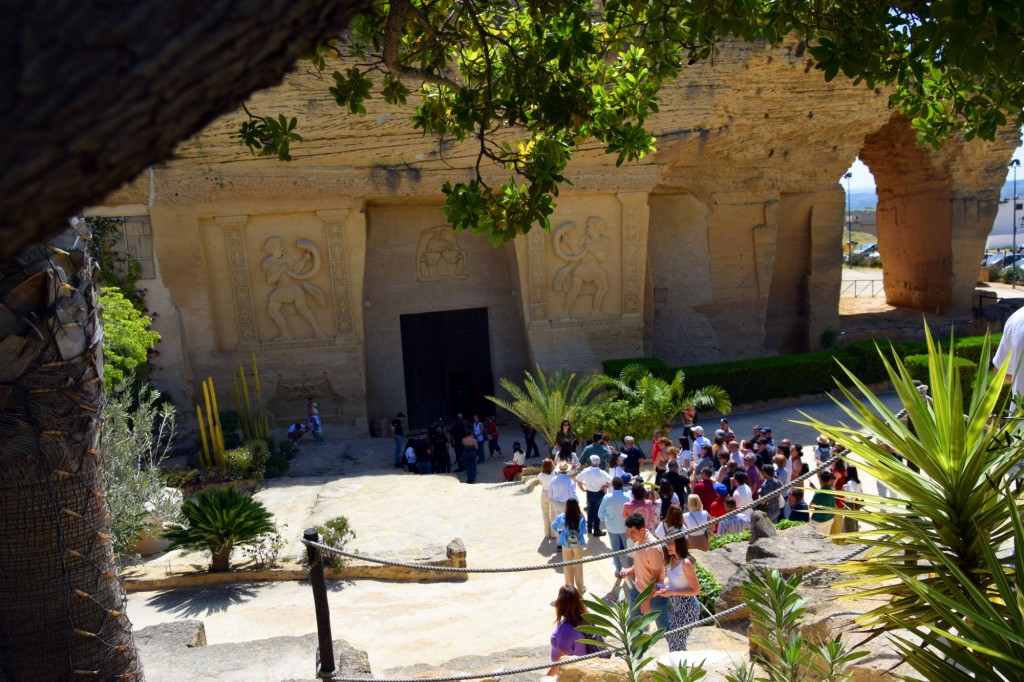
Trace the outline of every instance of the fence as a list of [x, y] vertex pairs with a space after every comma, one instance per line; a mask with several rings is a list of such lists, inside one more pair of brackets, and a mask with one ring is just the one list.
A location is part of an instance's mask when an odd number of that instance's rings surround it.
[[863, 298], [884, 296], [884, 281], [876, 279], [854, 280], [848, 280], [844, 279], [841, 288], [840, 297], [846, 297]]

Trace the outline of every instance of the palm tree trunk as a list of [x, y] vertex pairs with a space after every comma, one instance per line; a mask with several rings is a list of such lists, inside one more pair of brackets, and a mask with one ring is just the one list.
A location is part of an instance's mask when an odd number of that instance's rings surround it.
[[102, 359], [102, 326], [93, 281], [84, 222], [76, 221], [50, 244], [30, 246], [15, 259], [0, 266], [0, 426], [0, 608], [0, 679], [66, 680], [85, 675], [102, 680], [125, 675], [142, 680], [142, 669], [133, 641], [131, 624], [124, 614], [125, 594], [117, 579], [98, 447], [100, 410], [103, 402]]
[[212, 558], [210, 572], [220, 572], [227, 571], [230, 566], [230, 558], [232, 550], [231, 545], [221, 550], [212, 554]]

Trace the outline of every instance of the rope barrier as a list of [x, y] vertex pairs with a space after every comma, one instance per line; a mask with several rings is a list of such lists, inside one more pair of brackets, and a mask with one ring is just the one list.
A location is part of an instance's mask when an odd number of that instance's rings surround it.
[[[551, 661], [506, 669], [499, 669], [483, 673], [467, 673], [456, 675], [425, 677], [391, 678], [365, 677], [334, 675], [330, 678], [333, 682], [454, 682], [507, 676], [549, 669], [553, 666], [566, 666], [608, 655], [617, 655], [624, 651], [624, 646], [588, 654], [561, 659], [556, 662]], [[746, 604], [741, 603], [703, 619], [666, 631], [665, 636], [683, 632], [716, 622], [721, 618], [747, 608]], [[839, 563], [844, 563], [866, 550], [867, 546], [861, 546], [841, 558]], [[803, 580], [810, 580], [824, 573], [828, 568], [819, 568], [806, 574]]]
[[702, 532], [722, 521], [759, 506], [763, 503], [777, 497], [832, 465], [840, 457], [836, 454], [820, 464], [818, 468], [807, 472], [767, 495], [723, 515], [691, 528], [681, 530], [655, 541], [623, 549], [573, 560], [538, 564], [504, 567], [482, 568], [438, 566], [416, 563], [395, 561], [377, 557], [350, 552], [303, 538], [302, 543], [309, 547], [315, 547], [325, 553], [378, 564], [420, 570], [464, 574], [475, 573], [486, 574], [510, 573], [552, 569], [588, 563], [623, 555], [639, 550], [662, 545], [677, 538]]

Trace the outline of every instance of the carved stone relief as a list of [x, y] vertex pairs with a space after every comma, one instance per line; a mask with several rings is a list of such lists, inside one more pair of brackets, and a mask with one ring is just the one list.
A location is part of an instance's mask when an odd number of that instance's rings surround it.
[[349, 337], [353, 332], [353, 322], [350, 301], [350, 290], [345, 237], [344, 221], [348, 214], [348, 209], [328, 209], [317, 211], [317, 216], [326, 223], [327, 241], [332, 291], [334, 302], [336, 320], [339, 332]]
[[[608, 256], [609, 240], [605, 233], [606, 224], [602, 218], [590, 215], [582, 228], [574, 221], [566, 221], [557, 226], [552, 233], [553, 250], [559, 259], [566, 262], [554, 272], [552, 287], [555, 292], [565, 292], [561, 310], [553, 317], [590, 317], [607, 314], [603, 307], [609, 288], [609, 278], [604, 262]], [[593, 290], [590, 308], [585, 312], [574, 308], [585, 286]]]
[[231, 286], [239, 337], [239, 346], [244, 348], [258, 345], [257, 331], [251, 290], [249, 280], [248, 264], [246, 258], [246, 245], [242, 228], [248, 220], [248, 215], [217, 216], [214, 221], [223, 228], [227, 253]]
[[449, 226], [436, 226], [423, 231], [420, 238], [416, 254], [417, 279], [421, 282], [427, 282], [448, 279], [463, 279], [467, 277], [466, 266], [466, 251], [460, 248], [454, 230]]
[[267, 312], [280, 332], [271, 341], [290, 341], [295, 337], [283, 310], [291, 306], [311, 328], [315, 339], [326, 339], [327, 335], [320, 326], [309, 302], [321, 309], [327, 304], [323, 290], [308, 281], [319, 273], [321, 266], [320, 250], [317, 244], [307, 239], [296, 239], [295, 246], [303, 253], [294, 260], [286, 253], [283, 240], [278, 236], [270, 236], [265, 241], [263, 251], [265, 255], [261, 262], [261, 269], [268, 285], [272, 287], [267, 299]]

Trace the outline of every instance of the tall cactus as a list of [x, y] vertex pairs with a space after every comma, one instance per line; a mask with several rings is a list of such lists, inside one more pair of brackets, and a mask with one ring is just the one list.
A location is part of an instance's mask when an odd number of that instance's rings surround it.
[[200, 457], [200, 466], [204, 471], [215, 466], [223, 471], [227, 471], [227, 464], [223, 433], [217, 404], [215, 388], [211, 376], [202, 382], [205, 406], [205, 414], [201, 405], [196, 406], [203, 451]]

